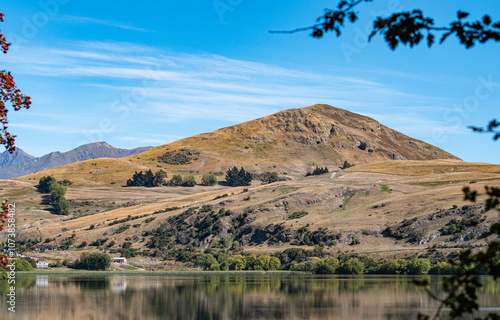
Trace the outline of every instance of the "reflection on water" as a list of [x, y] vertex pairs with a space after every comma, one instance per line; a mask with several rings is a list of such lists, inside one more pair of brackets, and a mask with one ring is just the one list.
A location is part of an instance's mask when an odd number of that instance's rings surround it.
[[[437, 304], [428, 298], [425, 292], [413, 286], [412, 278], [403, 276], [374, 276], [352, 277], [301, 275], [201, 275], [179, 276], [54, 276], [42, 275], [38, 276], [18, 276], [17, 287], [16, 312], [15, 316], [7, 312], [6, 297], [6, 281], [0, 281], [1, 319], [48, 319], [52, 320], [63, 319], [135, 319], [203, 319], [340, 319], [415, 319], [418, 312], [432, 313]], [[492, 311], [500, 307], [500, 283], [485, 279], [485, 284], [480, 297], [481, 305]], [[432, 277], [431, 282], [436, 290], [440, 279]]]

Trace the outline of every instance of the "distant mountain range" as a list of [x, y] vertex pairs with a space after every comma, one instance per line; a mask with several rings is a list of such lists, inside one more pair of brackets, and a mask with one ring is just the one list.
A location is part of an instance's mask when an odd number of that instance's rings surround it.
[[28, 154], [19, 148], [11, 155], [6, 151], [0, 154], [0, 179], [9, 179], [44, 170], [55, 167], [95, 158], [120, 158], [141, 153], [151, 148], [150, 146], [131, 149], [126, 149], [116, 148], [104, 142], [97, 142], [95, 143], [85, 144], [67, 152], [62, 153], [57, 151], [47, 154], [41, 157], [35, 157]]

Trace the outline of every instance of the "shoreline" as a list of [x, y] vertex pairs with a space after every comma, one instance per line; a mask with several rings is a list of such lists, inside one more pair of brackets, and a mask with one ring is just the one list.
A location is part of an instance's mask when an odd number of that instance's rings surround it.
[[22, 275], [267, 275], [292, 275], [290, 274], [298, 275], [313, 274], [309, 272], [295, 271], [255, 271], [251, 270], [235, 271], [202, 271], [176, 270], [146, 271], [138, 270], [140, 271], [127, 270], [119, 271], [117, 270], [113, 271], [109, 270], [103, 271], [77, 270], [61, 271], [63, 270], [47, 271], [42, 271], [39, 270], [35, 271], [18, 271], [17, 274]]

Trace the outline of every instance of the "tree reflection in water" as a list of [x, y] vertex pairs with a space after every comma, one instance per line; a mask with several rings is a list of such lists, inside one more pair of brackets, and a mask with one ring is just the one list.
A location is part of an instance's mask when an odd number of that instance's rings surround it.
[[[42, 319], [133, 319], [137, 320], [146, 319], [285, 319], [416, 319], [417, 313], [436, 309], [436, 303], [428, 298], [426, 293], [413, 285], [411, 276], [361, 276], [273, 275], [230, 275], [145, 276], [47, 276], [39, 281], [36, 277], [22, 276], [18, 282], [18, 299], [15, 318]], [[493, 308], [500, 306], [500, 283], [485, 279], [485, 285], [480, 299], [482, 306]], [[0, 319], [14, 319], [2, 308], [0, 312]], [[0, 294], [6, 299], [6, 285], [0, 282]], [[437, 290], [439, 277], [429, 278]]]

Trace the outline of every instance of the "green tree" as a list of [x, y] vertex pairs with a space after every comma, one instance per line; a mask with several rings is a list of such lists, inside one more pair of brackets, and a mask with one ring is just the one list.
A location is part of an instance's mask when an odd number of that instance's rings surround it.
[[36, 187], [39, 193], [50, 193], [50, 189], [52, 184], [56, 184], [56, 180], [54, 177], [50, 176], [45, 176], [41, 178], [40, 179], [38, 184]]
[[216, 271], [220, 270], [220, 265], [212, 254], [208, 254], [202, 253], [197, 255], [195, 261], [195, 265], [201, 266], [204, 270], [212, 271]]
[[427, 259], [411, 259], [412, 260], [409, 260], [406, 269], [407, 267], [407, 274], [418, 275], [427, 274], [429, 271], [431, 267], [430, 261]]
[[83, 252], [80, 257], [80, 259], [76, 261], [75, 266], [77, 269], [94, 270], [101, 270], [103, 271], [110, 267], [111, 263], [111, 259], [109, 255], [105, 253], [99, 253], [101, 252], [93, 253]]
[[269, 183], [273, 183], [279, 181], [279, 177], [277, 172], [272, 172], [267, 182]]
[[438, 262], [436, 265], [432, 266], [428, 273], [430, 274], [437, 275], [452, 275], [456, 274], [457, 268], [449, 263], [445, 262]]
[[145, 179], [144, 175], [141, 170], [139, 173], [136, 171], [133, 176], [132, 179], [128, 179], [126, 185], [129, 186], [144, 186], [145, 184]]
[[153, 185], [154, 186], [156, 187], [164, 185], [167, 177], [167, 173], [163, 170], [161, 169], [154, 174]]
[[406, 274], [407, 272], [407, 264], [408, 264], [407, 260], [401, 259], [394, 259], [392, 260], [386, 261], [382, 264], [378, 266], [378, 268], [377, 273], [388, 274]]
[[317, 257], [312, 257], [306, 262], [305, 267], [305, 271], [315, 272], [318, 268], [319, 264], [320, 266], [321, 261], [322, 260]]
[[217, 177], [213, 174], [209, 173], [202, 175], [202, 185], [208, 186], [212, 186], [217, 184], [218, 182]]
[[226, 175], [226, 183], [231, 186], [235, 187], [236, 186], [249, 186], [252, 180], [252, 175], [249, 171], [248, 173], [242, 166], [239, 171], [235, 165], [234, 167], [227, 170]]
[[348, 274], [363, 274], [364, 270], [364, 264], [357, 258], [351, 258], [346, 261], [342, 263], [340, 269], [339, 268], [339, 273]]
[[281, 265], [281, 264], [280, 260], [276, 257], [271, 257], [270, 261], [269, 262], [269, 269], [267, 270], [276, 270], [280, 269]]
[[341, 168], [343, 169], [347, 169], [354, 166], [355, 165], [350, 163], [346, 160], [345, 160]]
[[32, 265], [26, 260], [25, 259], [17, 258], [15, 261], [15, 270], [18, 271], [33, 271], [34, 269]]
[[143, 186], [148, 187], [153, 187], [154, 185], [154, 175], [151, 169], [145, 171], [144, 178], [144, 182]]
[[194, 176], [193, 175], [189, 175], [184, 181], [182, 184], [184, 186], [189, 187], [193, 187], [197, 184]]
[[170, 181], [173, 185], [179, 186], [183, 184], [183, 179], [181, 175], [174, 175]]
[[250, 270], [254, 270], [256, 265], [257, 265], [257, 258], [255, 254], [251, 254], [247, 256], [245, 256], [245, 264], [247, 269]]
[[269, 270], [270, 265], [271, 257], [266, 255], [261, 255], [257, 257], [257, 261], [256, 265], [260, 267], [262, 271], [263, 270]]
[[65, 197], [66, 189], [67, 188], [57, 183], [52, 183], [50, 190], [51, 195], [50, 198], [50, 203], [52, 206], [54, 213], [60, 215], [70, 215], [70, 205], [69, 201]]
[[315, 273], [322, 274], [334, 274], [340, 265], [340, 263], [338, 259], [331, 257], [323, 260], [318, 264], [316, 268]]
[[160, 170], [155, 173], [154, 174], [150, 168], [143, 174], [141, 170], [139, 173], [135, 172], [132, 178], [127, 180], [126, 186], [134, 186], [155, 187], [162, 186], [165, 182], [167, 175], [166, 171]]

